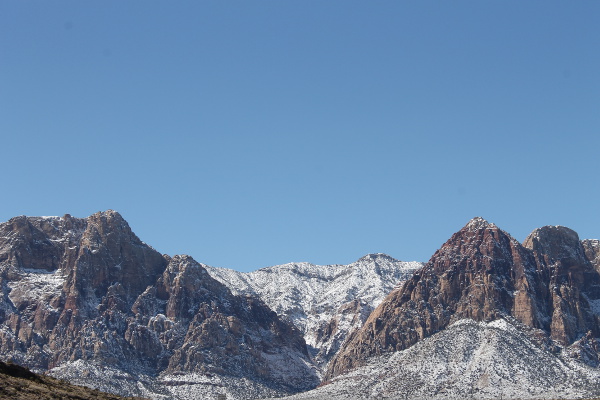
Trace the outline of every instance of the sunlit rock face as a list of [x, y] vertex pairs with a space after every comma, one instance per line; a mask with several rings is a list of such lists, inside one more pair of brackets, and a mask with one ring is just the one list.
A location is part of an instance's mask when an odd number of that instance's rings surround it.
[[3, 291], [0, 300], [0, 357], [43, 371], [57, 369], [66, 365], [85, 365], [106, 366], [131, 376], [192, 373], [255, 380], [275, 393], [290, 393], [315, 387], [319, 379], [311, 364], [303, 337], [293, 325], [283, 321], [257, 297], [234, 295], [222, 284], [210, 277], [205, 268], [188, 256], [165, 257], [141, 241], [117, 212], [107, 210], [83, 219], [70, 217], [17, 217], [0, 225], [0, 283]]
[[537, 342], [549, 347], [569, 346], [585, 337], [594, 338], [600, 335], [598, 306], [600, 299], [600, 277], [590, 258], [596, 254], [591, 243], [581, 242], [574, 231], [563, 227], [544, 227], [536, 230], [521, 244], [495, 225], [480, 218], [475, 218], [450, 238], [432, 257], [429, 262], [401, 287], [393, 291], [371, 315], [361, 329], [353, 333], [329, 365], [327, 380], [366, 364], [370, 357], [406, 349], [462, 319], [487, 322], [506, 318], [532, 330]]

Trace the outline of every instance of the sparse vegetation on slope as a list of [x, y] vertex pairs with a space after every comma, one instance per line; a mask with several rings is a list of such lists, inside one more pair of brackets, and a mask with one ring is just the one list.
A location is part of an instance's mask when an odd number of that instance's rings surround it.
[[132, 400], [137, 398], [127, 398], [84, 387], [72, 385], [65, 381], [33, 373], [29, 369], [15, 364], [0, 362], [0, 399], [25, 400], [41, 400], [50, 399], [73, 400], [121, 400], [128, 399]]

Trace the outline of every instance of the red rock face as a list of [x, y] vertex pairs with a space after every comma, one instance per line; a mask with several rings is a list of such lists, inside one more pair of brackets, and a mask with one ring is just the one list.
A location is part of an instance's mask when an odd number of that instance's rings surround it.
[[501, 318], [513, 318], [526, 326], [539, 330], [562, 345], [569, 345], [589, 332], [596, 338], [600, 332], [599, 320], [592, 311], [593, 302], [600, 299], [600, 276], [589, 261], [588, 256], [576, 233], [565, 227], [544, 227], [533, 232], [522, 245], [496, 226], [480, 218], [475, 218], [453, 236], [436, 252], [428, 263], [400, 288], [392, 292], [371, 315], [361, 330], [354, 332], [330, 364], [327, 379], [364, 364], [369, 357], [386, 352], [402, 350], [443, 329], [453, 322], [466, 318], [478, 321], [489, 321]]
[[283, 382], [281, 376], [263, 355], [284, 353], [307, 359], [306, 345], [300, 333], [282, 320], [257, 298], [233, 296], [226, 287], [209, 276], [204, 267], [188, 256], [163, 256], [139, 240], [122, 217], [114, 211], [106, 211], [82, 220], [68, 216], [60, 218], [38, 218], [18, 217], [0, 225], [0, 283], [3, 295], [0, 299], [0, 357], [43, 370], [74, 360], [92, 360], [135, 373], [157, 374], [161, 372], [209, 372], [260, 379], [292, 390], [308, 389], [319, 383], [316, 374], [307, 367], [305, 376]]

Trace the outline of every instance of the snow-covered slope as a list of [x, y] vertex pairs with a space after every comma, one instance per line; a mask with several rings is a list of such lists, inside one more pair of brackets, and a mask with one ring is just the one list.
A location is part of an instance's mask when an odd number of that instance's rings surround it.
[[554, 354], [533, 343], [529, 336], [504, 319], [487, 323], [464, 319], [453, 324], [444, 330], [419, 342], [406, 350], [371, 358], [367, 365], [346, 374], [338, 376], [314, 390], [288, 397], [290, 399], [363, 399], [386, 398], [413, 399], [456, 399], [460, 398], [495, 399], [505, 398], [536, 399], [579, 398], [597, 396], [600, 392], [600, 370], [578, 362], [569, 357], [562, 357], [570, 348]]
[[282, 392], [274, 388], [267, 382], [263, 382], [242, 377], [214, 374], [192, 373], [162, 374], [158, 376], [152, 376], [141, 374], [133, 374], [92, 361], [78, 360], [66, 363], [49, 371], [50, 375], [56, 378], [67, 380], [71, 383], [111, 393], [118, 393], [125, 396], [140, 396], [146, 399], [159, 400], [184, 400], [215, 399], [220, 394], [231, 400], [247, 400], [282, 396]]
[[304, 333], [305, 340], [312, 349], [316, 362], [322, 366], [332, 357], [350, 332], [361, 326], [371, 312], [393, 288], [404, 282], [423, 264], [419, 262], [402, 262], [384, 254], [370, 254], [349, 265], [331, 265], [321, 266], [308, 263], [292, 263], [264, 268], [253, 272], [245, 273], [223, 268], [206, 267], [210, 275], [230, 288], [234, 294], [257, 294], [265, 303], [279, 315], [288, 318]]

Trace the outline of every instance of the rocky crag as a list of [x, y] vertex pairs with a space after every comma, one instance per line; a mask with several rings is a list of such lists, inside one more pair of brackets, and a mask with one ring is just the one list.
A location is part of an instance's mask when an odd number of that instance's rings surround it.
[[401, 351], [391, 352], [369, 358], [364, 365], [323, 383], [319, 388], [292, 396], [288, 399], [320, 399], [324, 400], [367, 399], [447, 400], [456, 399], [562, 399], [597, 398], [600, 391], [600, 370], [583, 364], [572, 357], [563, 357], [541, 347], [529, 333], [516, 327], [514, 321], [500, 319], [490, 322], [477, 322], [471, 319], [463, 319]]
[[[283, 394], [309, 389], [318, 384], [318, 377], [310, 361], [302, 334], [292, 325], [282, 320], [257, 297], [234, 295], [222, 284], [210, 277], [205, 268], [188, 256], [165, 257], [141, 241], [117, 212], [107, 211], [82, 219], [70, 217], [17, 217], [0, 225], [0, 357], [40, 371], [48, 371], [85, 382], [86, 373], [94, 385], [127, 395], [147, 395], [156, 392], [171, 396], [170, 388], [183, 386], [179, 377], [190, 375], [194, 385], [204, 383], [218, 391], [235, 390], [236, 381], [258, 393]], [[213, 382], [213, 376], [223, 377], [227, 384]], [[135, 379], [145, 376], [148, 388]], [[92, 377], [90, 371], [103, 371]]]
[[576, 232], [564, 227], [550, 226], [537, 229], [521, 244], [496, 226], [480, 218], [475, 218], [446, 242], [432, 257], [430, 261], [401, 287], [393, 291], [370, 316], [362, 328], [354, 332], [331, 362], [327, 375], [328, 380], [367, 364], [368, 359], [388, 353], [402, 351], [462, 320], [485, 322], [505, 320], [527, 332], [530, 340], [542, 349], [576, 358], [593, 367], [597, 367], [600, 329], [600, 275], [597, 270], [598, 241], [580, 241]]

